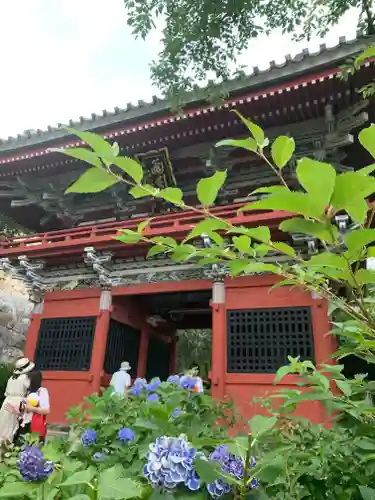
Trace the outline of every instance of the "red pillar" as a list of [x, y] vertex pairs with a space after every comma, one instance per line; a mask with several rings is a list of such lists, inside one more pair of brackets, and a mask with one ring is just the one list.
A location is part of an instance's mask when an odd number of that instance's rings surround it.
[[138, 358], [137, 377], [141, 378], [145, 378], [146, 376], [147, 363], [150, 332], [150, 328], [146, 325], [142, 327], [141, 331], [140, 348]]
[[39, 336], [39, 332], [41, 324], [42, 314], [32, 314], [29, 327], [26, 338], [24, 350], [24, 356], [28, 357], [29, 359], [34, 360]]
[[177, 335], [173, 334], [171, 341], [170, 348], [171, 349], [170, 356], [170, 374], [175, 374], [176, 372], [176, 366], [177, 346]]
[[330, 324], [328, 316], [328, 302], [323, 299], [316, 299], [311, 307], [312, 311], [312, 317], [314, 341], [315, 360], [315, 364], [318, 365], [322, 363], [332, 363], [332, 355], [337, 349], [337, 338], [333, 335], [329, 334], [330, 328]]
[[96, 326], [94, 336], [94, 341], [90, 368], [90, 372], [92, 379], [92, 392], [97, 392], [99, 393], [101, 385], [101, 381], [104, 374], [104, 363], [110, 318], [110, 310], [101, 310], [96, 321]]
[[212, 370], [211, 374], [212, 382], [212, 394], [216, 399], [223, 400], [225, 393], [226, 358], [226, 315], [225, 292], [225, 287], [224, 282], [213, 282], [213, 297], [211, 302], [212, 312]]

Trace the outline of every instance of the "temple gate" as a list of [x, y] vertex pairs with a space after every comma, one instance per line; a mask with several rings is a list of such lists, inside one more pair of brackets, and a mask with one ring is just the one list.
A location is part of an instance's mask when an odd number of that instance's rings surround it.
[[[195, 296], [212, 330], [212, 391], [216, 398], [232, 397], [245, 416], [259, 410], [249, 405], [253, 397], [273, 389], [272, 382], [277, 368], [286, 362], [287, 354], [298, 355], [317, 364], [327, 361], [335, 348], [333, 339], [327, 335], [329, 328], [327, 306], [323, 300], [301, 290], [281, 288], [268, 292], [276, 279], [268, 275], [256, 275], [232, 279], [220, 270], [191, 263], [177, 264], [162, 256], [146, 259], [146, 244], [126, 245], [115, 239], [121, 229], [135, 229], [143, 219], [153, 217], [146, 231], [149, 236], [169, 236], [182, 240], [201, 218], [197, 213], [177, 210], [167, 203], [143, 198], [135, 200], [129, 195], [127, 185], [121, 184], [94, 195], [64, 194], [65, 190], [86, 168], [82, 161], [66, 158], [50, 148], [84, 145], [60, 126], [46, 131], [26, 131], [23, 135], [0, 142], [0, 213], [29, 229], [12, 238], [3, 235], [0, 245], [0, 269], [27, 283], [34, 306], [24, 354], [34, 359], [44, 373], [46, 384], [51, 393], [52, 422], [63, 422], [68, 408], [107, 384], [110, 376], [123, 359], [132, 364], [132, 376], [165, 378], [175, 371], [177, 330], [199, 320], [182, 312], [190, 308], [187, 293]], [[257, 187], [278, 183], [275, 174], [247, 151], [213, 147], [219, 139], [244, 135], [242, 124], [229, 109], [236, 109], [260, 124], [271, 139], [278, 135], [294, 136], [297, 148], [295, 156], [284, 170], [287, 182], [294, 187], [296, 159], [305, 155], [329, 162], [340, 172], [364, 166], [369, 160], [352, 136], [374, 116], [374, 103], [360, 101], [356, 88], [363, 86], [375, 77], [374, 64], [367, 64], [346, 82], [336, 78], [341, 63], [364, 48], [366, 42], [360, 39], [348, 42], [341, 38], [339, 45], [331, 50], [322, 45], [317, 55], [305, 52], [277, 67], [273, 61], [265, 72], [255, 68], [252, 75], [229, 83], [229, 97], [221, 106], [206, 105], [192, 97], [182, 115], [174, 116], [168, 110], [168, 103], [153, 98], [153, 103], [133, 106], [70, 122], [69, 126], [103, 134], [109, 141], [117, 141], [122, 153], [136, 158], [142, 163], [148, 183], [161, 188], [180, 186], [187, 204], [197, 205], [195, 187], [198, 180], [226, 167], [229, 180], [219, 194], [214, 213], [236, 225], [251, 227], [267, 224], [274, 240], [285, 241], [306, 257], [321, 250], [316, 240], [296, 234], [291, 237], [278, 230], [279, 222], [294, 215], [284, 212], [238, 212], [238, 208], [260, 196], [252, 193]], [[302, 408], [314, 420], [324, 419], [319, 405]], [[264, 258], [270, 262], [284, 258], [273, 251]], [[348, 225], [352, 222], [345, 216], [337, 220], [338, 225]], [[294, 387], [293, 377], [285, 377], [284, 386]], [[206, 245], [202, 234], [198, 244]], [[162, 297], [163, 308], [155, 295]]]

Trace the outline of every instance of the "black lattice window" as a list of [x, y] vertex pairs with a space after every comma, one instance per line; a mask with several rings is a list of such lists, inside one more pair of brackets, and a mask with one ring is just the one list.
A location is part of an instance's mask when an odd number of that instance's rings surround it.
[[287, 356], [301, 356], [301, 359], [314, 361], [314, 350], [311, 311], [309, 307], [298, 307], [294, 308], [257, 309], [243, 310], [234, 310], [228, 311], [227, 318], [228, 323], [227, 336], [227, 369], [229, 373], [274, 373], [281, 366], [287, 363]]
[[96, 317], [72, 317], [70, 318], [63, 318], [43, 319], [41, 322], [35, 360], [37, 367], [41, 370], [72, 371], [88, 371], [90, 367], [94, 336], [96, 321]]
[[154, 377], [160, 377], [161, 380], [166, 380], [170, 373], [170, 364], [171, 344], [166, 342], [161, 339], [157, 337], [151, 337], [149, 341], [148, 355], [147, 360], [146, 377], [148, 381]]
[[114, 320], [111, 320], [108, 335], [104, 367], [106, 373], [112, 374], [119, 369], [121, 362], [128, 361], [132, 368], [130, 372], [132, 377], [136, 377], [139, 351], [140, 347], [140, 331], [129, 325], [124, 324]]

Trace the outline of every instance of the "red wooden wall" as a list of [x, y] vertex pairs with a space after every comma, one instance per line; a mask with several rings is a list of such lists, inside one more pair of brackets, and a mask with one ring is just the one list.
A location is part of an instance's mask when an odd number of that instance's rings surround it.
[[[280, 287], [271, 291], [270, 287], [278, 281], [273, 276], [260, 276], [249, 278], [240, 278], [225, 281], [226, 297], [225, 305], [213, 304], [213, 361], [212, 372], [213, 394], [218, 400], [227, 397], [233, 399], [244, 417], [249, 418], [256, 413], [262, 412], [261, 408], [249, 405], [253, 398], [261, 396], [278, 388], [296, 387], [293, 376], [285, 377], [281, 384], [273, 386], [274, 374], [236, 374], [227, 372], [227, 341], [226, 337], [227, 323], [227, 311], [231, 310], [306, 306], [311, 307], [313, 327], [315, 358], [315, 363], [330, 362], [330, 355], [334, 352], [336, 345], [333, 337], [327, 334], [329, 330], [328, 314], [326, 301], [312, 298], [311, 294], [300, 289]], [[321, 422], [325, 420], [325, 415], [321, 405], [317, 403], [309, 403], [300, 407], [298, 413], [307, 417], [314, 422]]]
[[[109, 378], [103, 371], [103, 367], [110, 317], [141, 330], [142, 347], [139, 354], [137, 376], [144, 377], [146, 372], [148, 341], [151, 335], [159, 335], [147, 322], [143, 311], [139, 309], [135, 295], [139, 294], [176, 291], [206, 289], [212, 286], [209, 281], [191, 281], [174, 283], [161, 283], [118, 288], [113, 290], [114, 303], [110, 310], [99, 311], [100, 289], [92, 289], [58, 292], [52, 292], [46, 295], [42, 314], [33, 315], [26, 342], [25, 355], [33, 359], [35, 352], [41, 319], [86, 316], [93, 316], [97, 317], [91, 365], [89, 372], [44, 372], [45, 386], [49, 389], [51, 397], [51, 422], [60, 423], [65, 422], [65, 414], [69, 407], [79, 404], [85, 396], [99, 391], [101, 386], [108, 384]], [[258, 396], [276, 389], [273, 385], [274, 374], [232, 374], [227, 372], [226, 334], [227, 328], [227, 311], [233, 309], [237, 310], [241, 309], [304, 306], [311, 307], [312, 313], [316, 364], [327, 361], [335, 348], [334, 339], [328, 335], [329, 325], [325, 300], [313, 299], [310, 293], [298, 289], [278, 288], [270, 292], [270, 287], [276, 282], [275, 278], [268, 276], [242, 278], [230, 279], [225, 281], [226, 297], [224, 304], [212, 303], [212, 370], [211, 375], [213, 396], [220, 400], [226, 397], [232, 398], [245, 417], [249, 417], [260, 409], [249, 405], [254, 396]], [[317, 404], [309, 404], [299, 410], [314, 421], [323, 421], [324, 417], [321, 407]], [[175, 370], [175, 342], [171, 341], [172, 360], [170, 370], [173, 374]], [[295, 387], [293, 377], [288, 377], [283, 381], [284, 387]]]

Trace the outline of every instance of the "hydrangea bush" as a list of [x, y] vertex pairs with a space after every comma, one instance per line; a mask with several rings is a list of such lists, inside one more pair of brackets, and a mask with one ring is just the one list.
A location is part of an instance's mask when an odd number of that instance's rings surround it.
[[[125, 398], [113, 394], [111, 390], [106, 390], [102, 396], [94, 395], [88, 398], [83, 405], [71, 410], [72, 431], [69, 439], [52, 441], [41, 449], [36, 444], [8, 453], [4, 465], [7, 475], [1, 478], [0, 498], [9, 498], [17, 496], [47, 500], [62, 500], [74, 498], [75, 500], [106, 499], [148, 498], [153, 495], [164, 496], [198, 495], [202, 498], [220, 498], [225, 494], [234, 494], [243, 486], [245, 462], [241, 457], [229, 452], [229, 448], [235, 444], [228, 434], [237, 422], [231, 403], [218, 405], [210, 396], [194, 392], [195, 380], [191, 377], [171, 376], [168, 381], [136, 379]], [[258, 485], [253, 478], [249, 489]], [[15, 472], [13, 477], [8, 471], [13, 467]], [[253, 458], [247, 469], [254, 466]]]

